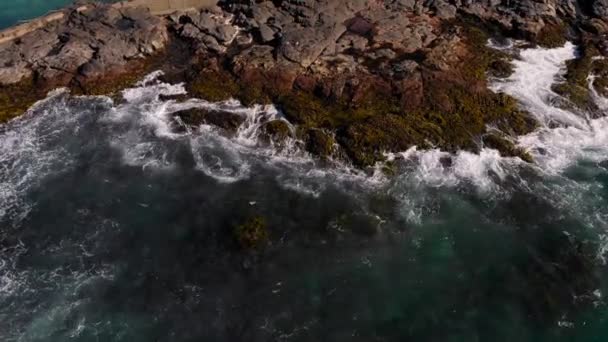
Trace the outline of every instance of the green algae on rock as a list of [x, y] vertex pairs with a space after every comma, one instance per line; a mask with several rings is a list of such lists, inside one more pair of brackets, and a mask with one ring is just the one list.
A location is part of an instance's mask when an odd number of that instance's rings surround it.
[[234, 230], [235, 237], [240, 247], [246, 250], [251, 250], [263, 248], [268, 243], [270, 234], [267, 225], [266, 220], [261, 216], [253, 216], [240, 225], [236, 227], [235, 232]]
[[227, 100], [237, 96], [240, 88], [231, 76], [223, 73], [212, 71], [203, 71], [199, 74], [187, 84], [187, 88], [193, 96], [202, 98], [209, 101], [214, 101], [214, 102]]
[[292, 135], [291, 129], [286, 121], [282, 120], [272, 120], [262, 125], [261, 127], [263, 136], [270, 142], [279, 144], [283, 143], [286, 139], [290, 138]]
[[523, 148], [515, 146], [513, 142], [506, 137], [500, 134], [495, 133], [491, 133], [484, 136], [482, 140], [485, 146], [491, 148], [495, 149], [501, 152], [501, 154], [505, 156], [518, 157], [526, 162], [531, 163], [534, 161], [533, 157], [526, 151]]
[[0, 123], [6, 122], [22, 114], [37, 101], [44, 97], [34, 86], [32, 79], [26, 79], [16, 84], [0, 86]]
[[604, 96], [608, 95], [608, 61], [603, 57], [598, 49], [593, 42], [583, 42], [578, 51], [578, 58], [566, 62], [567, 71], [564, 76], [564, 81], [554, 85], [553, 90], [559, 94], [567, 98], [571, 103], [575, 107], [585, 110], [593, 111], [597, 109], [589, 89], [589, 76], [595, 77], [593, 85], [596, 91]]
[[533, 41], [540, 46], [546, 48], [556, 48], [564, 46], [568, 39], [568, 28], [566, 24], [561, 22], [554, 22], [552, 23], [545, 24], [543, 28], [533, 37]]
[[322, 158], [330, 158], [335, 151], [334, 147], [336, 142], [333, 136], [324, 131], [320, 129], [309, 129], [306, 134], [306, 150], [313, 154]]

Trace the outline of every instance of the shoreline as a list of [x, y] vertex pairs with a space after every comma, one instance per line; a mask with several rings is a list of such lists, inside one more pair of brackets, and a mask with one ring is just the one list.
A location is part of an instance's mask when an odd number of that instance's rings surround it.
[[[173, 2], [138, 0], [110, 5], [97, 4], [64, 11], [50, 24], [45, 19], [35, 20], [28, 29], [19, 30], [20, 39], [3, 43], [7, 50], [0, 58], [0, 108], [4, 107], [0, 122], [10, 119], [54, 87], [65, 86], [83, 94], [107, 94], [124, 88], [153, 69], [163, 70], [168, 81], [184, 82], [190, 95], [214, 101], [236, 98], [246, 105], [275, 103], [288, 120], [297, 125], [296, 137], [304, 142], [307, 150], [320, 158], [344, 158], [360, 168], [366, 168], [386, 159], [385, 152], [404, 151], [413, 146], [442, 149], [449, 152], [462, 150], [478, 153], [484, 146], [496, 149], [503, 155], [533, 162], [528, 152], [514, 144], [517, 137], [534, 131], [540, 124], [510, 96], [492, 91], [488, 88], [490, 78], [506, 78], [513, 72], [509, 62], [518, 56], [487, 47], [488, 39], [498, 37], [524, 39], [531, 44], [549, 48], [561, 46], [571, 39], [586, 50], [586, 60], [568, 63], [567, 81], [554, 90], [565, 98], [564, 105], [603, 115], [595, 108], [585, 79], [590, 73], [597, 75], [593, 89], [602, 95], [608, 93], [608, 65], [600, 57], [608, 54], [608, 49], [602, 37], [608, 33], [608, 23], [597, 16], [562, 7], [562, 13], [552, 12], [550, 6], [531, 9], [522, 15], [514, 9], [506, 12], [504, 8], [446, 5], [430, 7], [359, 0], [341, 2], [329, 0], [258, 2], [248, 5], [199, 0]], [[195, 126], [209, 122], [209, 113], [189, 114], [186, 123]], [[278, 124], [272, 128], [279, 138], [287, 136], [286, 129]], [[154, 5], [158, 12], [152, 12], [140, 4]], [[194, 3], [205, 7], [193, 10], [189, 7]], [[167, 5], [181, 7], [166, 12]]]

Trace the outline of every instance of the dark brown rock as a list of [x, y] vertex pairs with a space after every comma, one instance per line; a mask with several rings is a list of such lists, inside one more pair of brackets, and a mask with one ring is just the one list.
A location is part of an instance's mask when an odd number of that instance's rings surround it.
[[307, 132], [306, 137], [306, 149], [311, 153], [317, 156], [324, 158], [328, 158], [334, 153], [335, 149], [334, 147], [336, 143], [334, 138], [331, 135], [324, 131], [319, 129], [312, 129]]
[[235, 132], [241, 125], [245, 121], [244, 117], [238, 114], [230, 112], [218, 110], [210, 110], [199, 108], [193, 108], [173, 113], [174, 117], [179, 117], [183, 123], [189, 126], [198, 126], [202, 124], [207, 124], [219, 127], [231, 132]]

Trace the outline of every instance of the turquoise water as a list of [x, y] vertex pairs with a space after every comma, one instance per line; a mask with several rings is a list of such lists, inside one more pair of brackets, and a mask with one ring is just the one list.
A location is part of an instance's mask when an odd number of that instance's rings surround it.
[[0, 1], [0, 29], [14, 25], [21, 20], [25, 20], [37, 17], [43, 15], [49, 11], [58, 9], [70, 4], [73, 3], [73, 0], [13, 0], [9, 1]]
[[[16, 24], [23, 20], [27, 20], [44, 15], [50, 11], [59, 9], [72, 4], [74, 0], [4, 0], [0, 2], [0, 29], [6, 28]], [[107, 0], [101, 2], [111, 2], [116, 0]]]

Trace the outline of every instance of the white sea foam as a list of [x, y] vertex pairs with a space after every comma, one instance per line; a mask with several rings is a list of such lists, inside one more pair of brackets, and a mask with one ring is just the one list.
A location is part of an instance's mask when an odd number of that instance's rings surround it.
[[552, 49], [533, 48], [520, 51], [519, 59], [513, 60], [514, 73], [504, 81], [497, 81], [490, 88], [497, 92], [503, 92], [514, 97], [539, 121], [545, 126], [550, 126], [556, 124], [585, 127], [585, 119], [567, 110], [556, 107], [551, 103], [560, 96], [552, 90], [552, 86], [557, 82], [560, 75], [565, 72], [565, 61], [576, 58], [576, 47], [568, 41], [564, 47]]
[[72, 112], [66, 112], [68, 102], [78, 101], [78, 98], [71, 98], [65, 89], [60, 89], [50, 93], [48, 97], [34, 105], [28, 112], [21, 117], [6, 124], [0, 126], [0, 219], [4, 218], [16, 222], [25, 217], [33, 204], [24, 200], [23, 195], [31, 188], [37, 184], [46, 175], [69, 168], [72, 162], [72, 151], [62, 144], [61, 138], [68, 132], [76, 136], [79, 132], [79, 126], [82, 118], [92, 114], [93, 110], [85, 109]]
[[[295, 138], [295, 129], [273, 105], [245, 107], [235, 100], [219, 102], [210, 102], [200, 99], [189, 99], [183, 102], [161, 99], [161, 95], [181, 95], [186, 93], [183, 84], [173, 85], [161, 82], [157, 79], [162, 73], [156, 72], [149, 75], [133, 88], [124, 90], [122, 94], [125, 102], [113, 108], [106, 121], [126, 124], [130, 127], [112, 137], [113, 146], [122, 152], [124, 162], [129, 165], [145, 167], [162, 168], [172, 167], [173, 163], [166, 147], [171, 141], [189, 144], [197, 169], [220, 182], [230, 183], [250, 178], [253, 167], [262, 167], [275, 170], [277, 174], [277, 181], [285, 188], [315, 196], [319, 195], [328, 184], [336, 184], [342, 182], [359, 183], [363, 186], [376, 186], [386, 179], [378, 172], [374, 172], [372, 178], [367, 174], [341, 162], [336, 161], [322, 167], [319, 162], [303, 149], [303, 142]], [[239, 115], [244, 119], [235, 134], [230, 134], [216, 127], [204, 124], [195, 129], [187, 128], [187, 133], [175, 133], [176, 122], [173, 113], [191, 108], [197, 108]], [[283, 120], [293, 133], [294, 138], [289, 138], [280, 143], [275, 143], [263, 137], [263, 125], [274, 120]]]
[[[560, 97], [551, 88], [556, 82], [560, 82], [560, 75], [565, 72], [565, 62], [576, 57], [576, 50], [574, 45], [567, 43], [564, 47], [555, 49], [529, 49], [521, 51], [521, 59], [514, 61], [515, 71], [513, 75], [504, 81], [496, 82], [493, 86], [493, 90], [504, 92], [516, 98], [541, 124], [541, 128], [534, 132], [519, 139], [519, 145], [531, 152], [538, 166], [546, 173], [557, 174], [581, 160], [602, 161], [608, 159], [608, 120], [604, 117], [597, 119], [590, 119], [583, 111], [577, 112], [571, 111], [558, 107], [554, 101]], [[600, 110], [606, 111], [608, 107], [608, 101], [597, 94], [591, 85], [594, 77], [590, 75], [590, 86], [594, 99]]]
[[[424, 184], [434, 186], [455, 186], [464, 182], [471, 183], [483, 191], [495, 191], [500, 189], [500, 183], [508, 174], [512, 174], [522, 167], [531, 167], [543, 174], [558, 175], [580, 160], [602, 161], [608, 159], [608, 118], [590, 119], [582, 112], [570, 111], [557, 106], [557, 102], [565, 100], [552, 90], [553, 85], [558, 82], [565, 71], [565, 62], [576, 57], [576, 48], [571, 42], [562, 47], [553, 49], [533, 48], [521, 50], [518, 58], [513, 61], [514, 73], [506, 79], [495, 81], [491, 86], [492, 91], [503, 92], [516, 98], [524, 109], [531, 113], [539, 122], [541, 127], [534, 132], [518, 139], [517, 144], [531, 153], [535, 160], [535, 166], [530, 166], [516, 158], [503, 158], [494, 150], [483, 148], [478, 155], [462, 151], [455, 154], [450, 154], [437, 150], [419, 151], [414, 148], [398, 155], [404, 159], [417, 161], [408, 171], [414, 173], [406, 176]], [[594, 99], [601, 110], [608, 110], [608, 100], [603, 98], [591, 88]], [[590, 84], [594, 81], [591, 76]]]
[[443, 187], [452, 187], [464, 182], [476, 185], [482, 192], [490, 192], [496, 190], [498, 181], [504, 180], [508, 172], [507, 168], [518, 165], [520, 161], [515, 158], [502, 158], [496, 150], [483, 148], [479, 154], [463, 151], [453, 154], [436, 149], [428, 150], [419, 150], [415, 146], [404, 153], [388, 154], [389, 160], [401, 159], [407, 162], [407, 171], [401, 177], [410, 180], [412, 184], [422, 184], [426, 186]]

